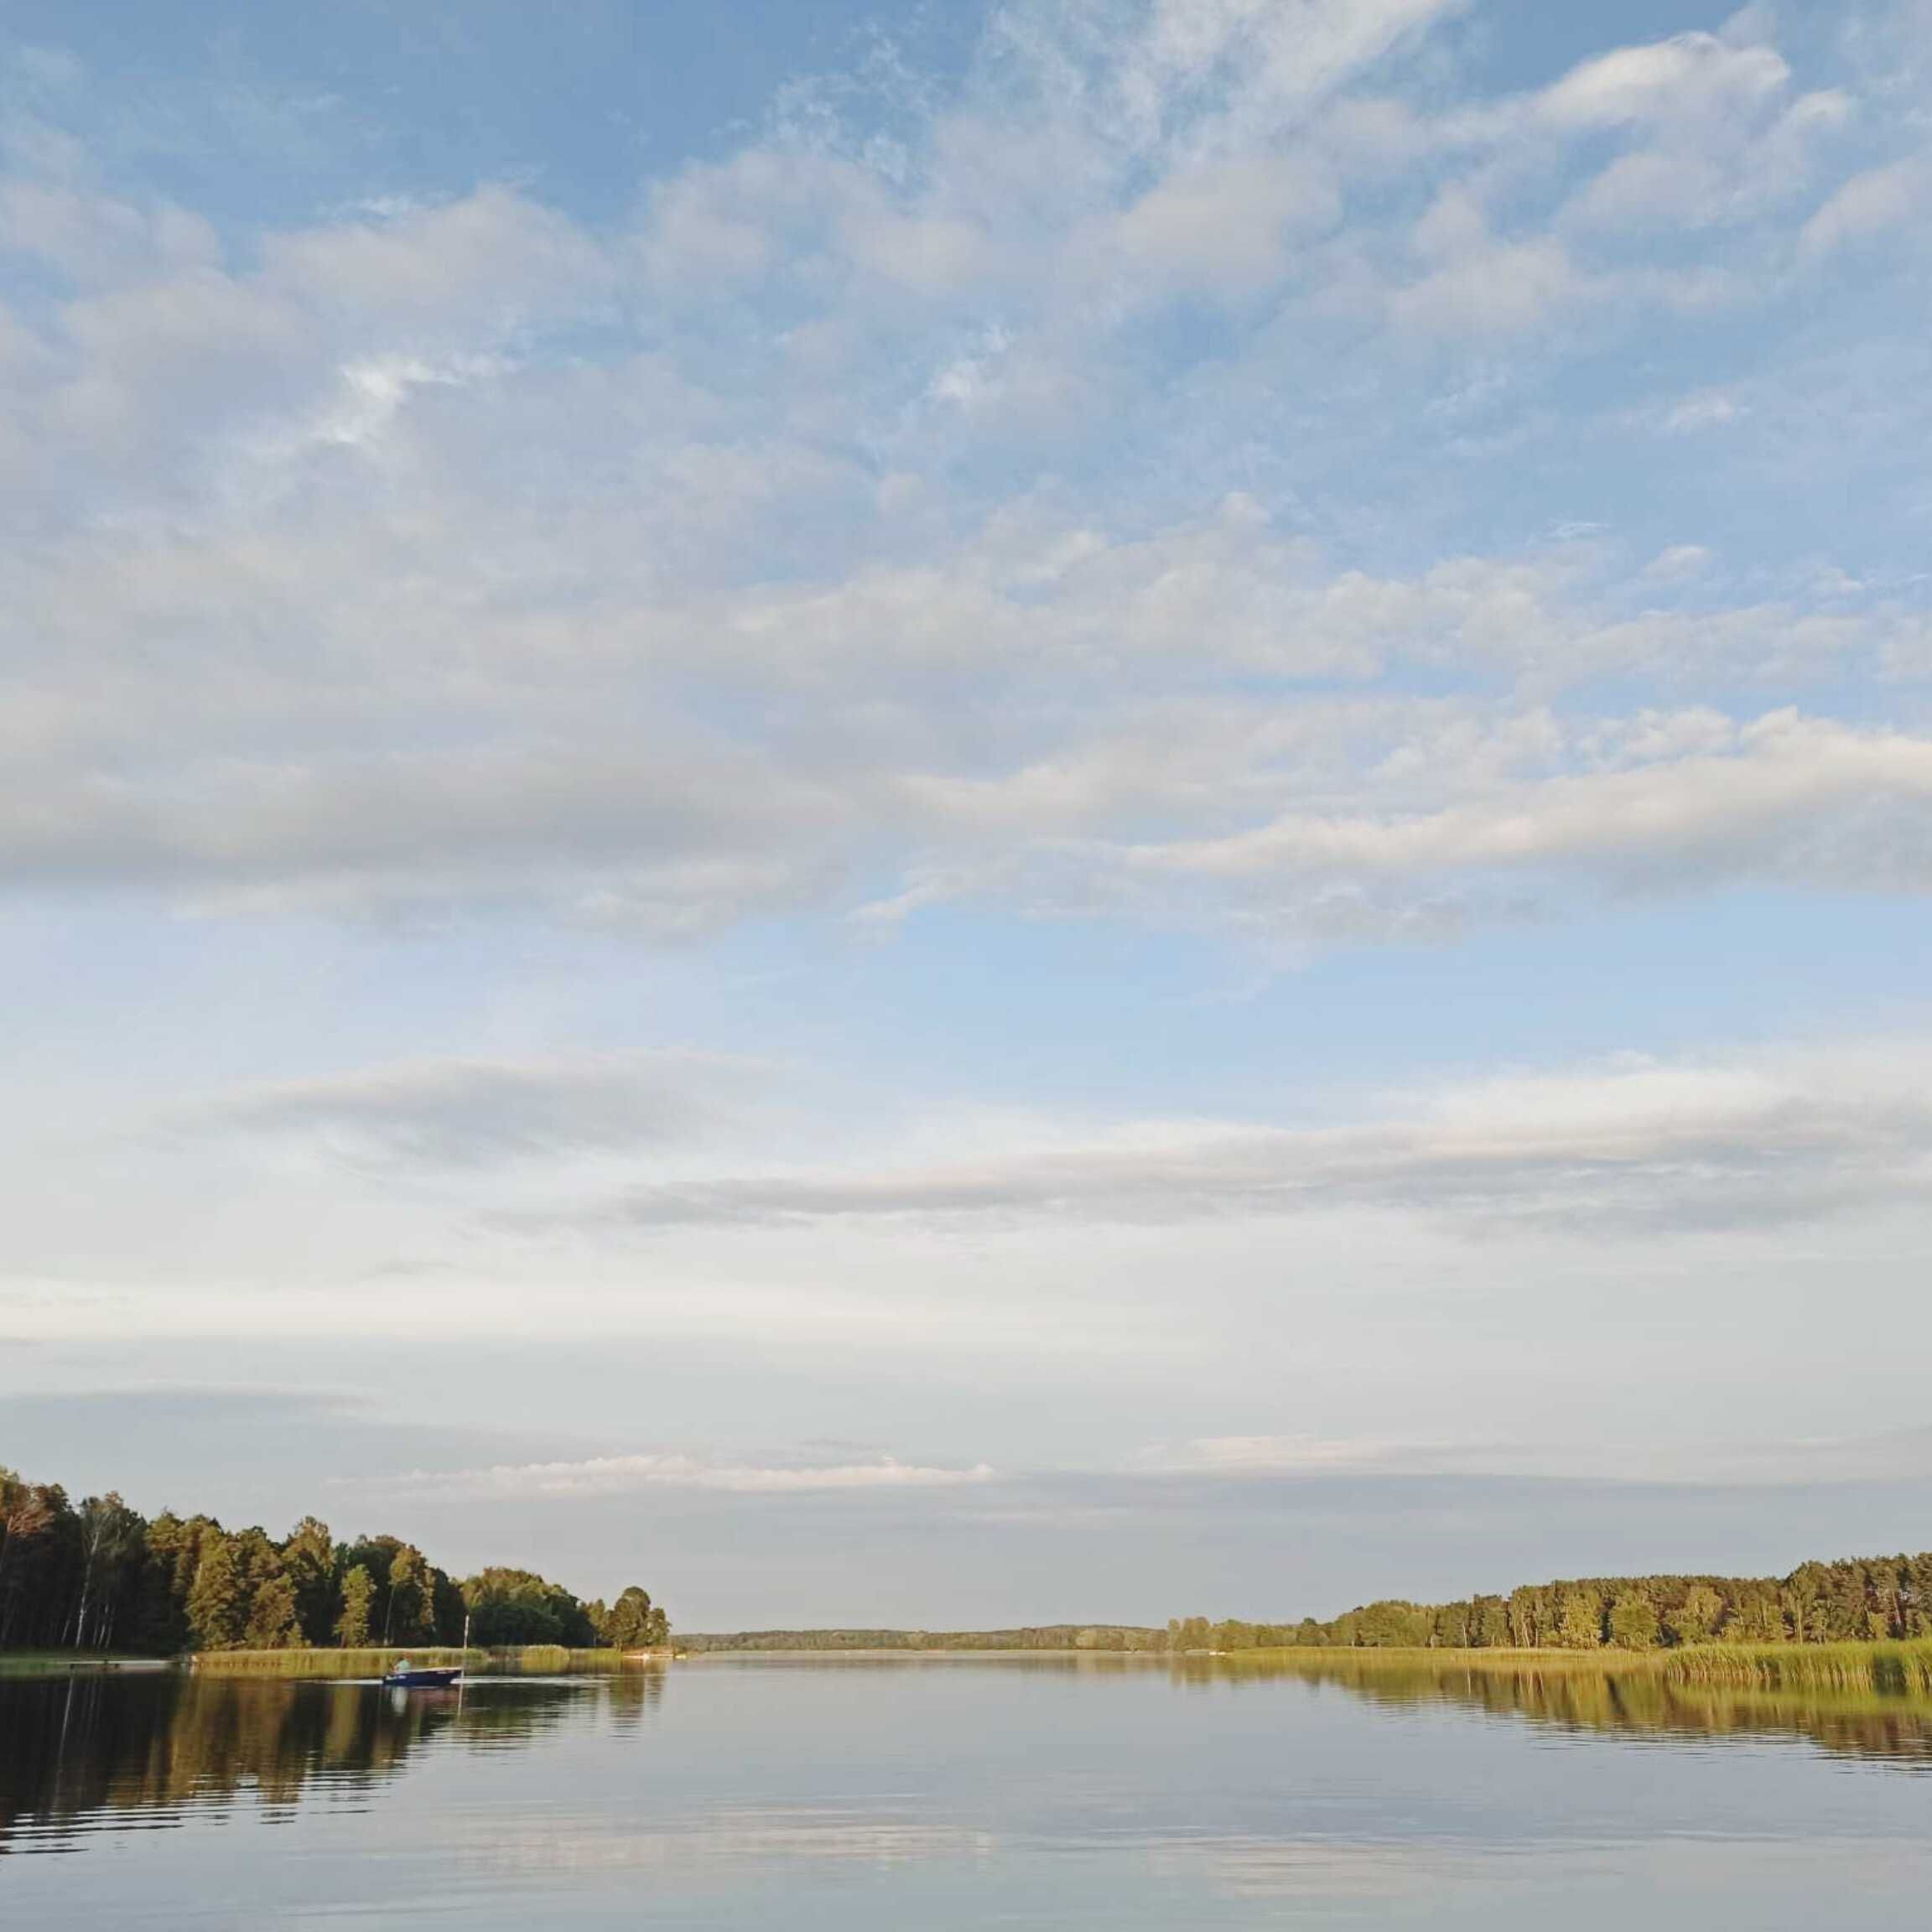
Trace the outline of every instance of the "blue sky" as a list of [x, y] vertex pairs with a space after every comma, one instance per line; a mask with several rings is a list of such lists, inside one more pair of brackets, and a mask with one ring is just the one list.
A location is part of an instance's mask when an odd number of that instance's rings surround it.
[[1932, 770], [1925, 5], [1561, 7], [1418, 0], [1018, 0], [954, 7], [16, 6], [0, 45], [0, 986], [8, 1024], [0, 1457], [141, 1503], [402, 1529], [457, 1565], [536, 1555], [589, 1592], [642, 1574], [686, 1624], [1330, 1611], [1374, 1589], [1464, 1590], [1569, 1567], [1694, 1561], [1778, 1569], [1828, 1545], [1923, 1542], [1929, 940]]

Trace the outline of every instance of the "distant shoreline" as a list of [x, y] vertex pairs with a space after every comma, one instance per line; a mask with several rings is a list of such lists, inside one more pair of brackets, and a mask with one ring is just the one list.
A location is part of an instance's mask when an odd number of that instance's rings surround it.
[[1525, 1678], [1604, 1675], [1651, 1680], [1670, 1687], [1851, 1692], [1901, 1698], [1932, 1696], [1932, 1640], [1883, 1640], [1831, 1644], [1706, 1644], [1650, 1650], [1542, 1648], [1271, 1646], [1233, 1650], [1133, 1651], [1088, 1648], [951, 1645], [834, 1648], [777, 1645], [709, 1649], [572, 1650], [550, 1645], [464, 1650], [434, 1647], [217, 1651], [168, 1659], [41, 1652], [0, 1654], [0, 1676], [17, 1678], [176, 1672], [207, 1679], [341, 1681], [377, 1678], [403, 1655], [425, 1665], [457, 1665], [494, 1675], [614, 1675], [669, 1665], [739, 1660], [876, 1664], [1029, 1661], [1225, 1676], [1373, 1677], [1405, 1674]]
[[1901, 1696], [1932, 1696], [1932, 1641], [1884, 1639], [1833, 1644], [1705, 1644], [1644, 1650], [1594, 1648], [1269, 1646], [1234, 1650], [1130, 1651], [1072, 1648], [1003, 1649], [937, 1645], [928, 1648], [741, 1647], [678, 1653], [678, 1661], [704, 1662], [733, 1658], [873, 1661], [1047, 1659], [1181, 1670], [1210, 1665], [1237, 1675], [1247, 1670], [1330, 1675], [1422, 1671], [1496, 1675], [1595, 1674], [1649, 1677], [1674, 1685], [1847, 1690]]
[[56, 1652], [53, 1653], [0, 1653], [0, 1677], [117, 1674], [121, 1673], [150, 1674], [175, 1668], [174, 1659], [151, 1656]]

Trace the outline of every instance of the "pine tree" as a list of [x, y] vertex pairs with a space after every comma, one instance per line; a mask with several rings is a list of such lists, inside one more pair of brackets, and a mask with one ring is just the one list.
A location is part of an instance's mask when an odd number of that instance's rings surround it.
[[282, 1564], [293, 1589], [298, 1618], [304, 1639], [312, 1645], [327, 1642], [335, 1604], [337, 1570], [336, 1550], [328, 1526], [312, 1515], [303, 1518], [281, 1545]]

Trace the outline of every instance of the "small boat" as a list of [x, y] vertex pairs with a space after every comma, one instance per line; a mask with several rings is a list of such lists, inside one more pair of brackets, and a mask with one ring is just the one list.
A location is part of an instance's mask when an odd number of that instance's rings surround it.
[[460, 1682], [463, 1675], [462, 1667], [413, 1667], [408, 1658], [399, 1659], [395, 1666], [383, 1675], [381, 1680], [384, 1687], [407, 1690], [448, 1688]]

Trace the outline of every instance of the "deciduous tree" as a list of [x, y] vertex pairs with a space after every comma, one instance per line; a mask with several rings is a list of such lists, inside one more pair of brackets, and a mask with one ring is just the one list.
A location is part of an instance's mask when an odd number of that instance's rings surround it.
[[360, 1648], [367, 1645], [371, 1638], [371, 1613], [376, 1592], [374, 1581], [366, 1567], [359, 1563], [349, 1569], [344, 1576], [341, 1589], [341, 1607], [334, 1628], [339, 1644], [345, 1648]]
[[238, 1646], [246, 1625], [247, 1609], [244, 1580], [233, 1542], [216, 1527], [211, 1527], [203, 1534], [200, 1558], [185, 1607], [190, 1638], [196, 1649], [210, 1650]]
[[1647, 1650], [1656, 1647], [1659, 1635], [1659, 1623], [1655, 1607], [1647, 1594], [1634, 1591], [1618, 1595], [1612, 1607], [1608, 1618], [1611, 1640], [1615, 1647], [1628, 1650]]

